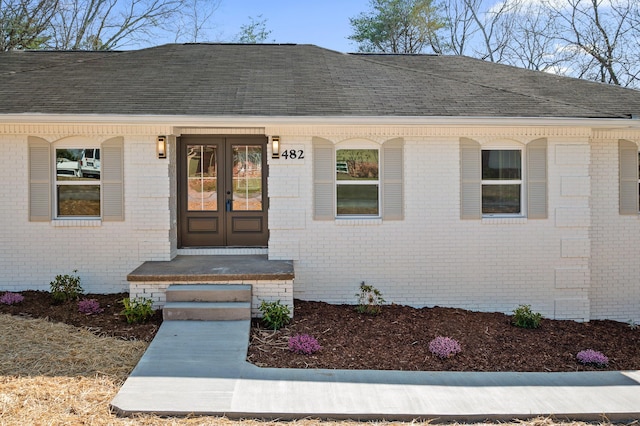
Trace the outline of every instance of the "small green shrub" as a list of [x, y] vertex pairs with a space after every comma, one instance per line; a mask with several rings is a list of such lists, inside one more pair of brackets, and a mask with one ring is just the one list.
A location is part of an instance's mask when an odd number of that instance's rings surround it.
[[151, 299], [141, 298], [129, 299], [131, 298], [126, 298], [121, 301], [125, 308], [121, 311], [121, 315], [125, 316], [127, 323], [131, 324], [144, 322], [151, 318], [155, 312], [152, 306], [153, 302]]
[[359, 313], [364, 313], [372, 315], [380, 314], [382, 306], [385, 302], [381, 292], [376, 288], [370, 285], [366, 285], [364, 281], [360, 285], [360, 292], [355, 294], [358, 298], [358, 304], [355, 310]]
[[83, 289], [80, 283], [80, 278], [77, 274], [77, 270], [73, 270], [73, 274], [57, 275], [54, 280], [50, 284], [50, 292], [55, 303], [63, 303], [70, 300], [77, 300], [82, 293], [83, 295]]
[[539, 313], [531, 311], [531, 305], [519, 305], [513, 312], [512, 324], [516, 326], [521, 328], [534, 329], [539, 327], [542, 317], [543, 316]]
[[273, 302], [268, 302], [263, 300], [259, 308], [263, 315], [262, 320], [267, 327], [276, 330], [287, 324], [290, 320], [290, 311], [288, 306], [281, 304], [280, 300]]

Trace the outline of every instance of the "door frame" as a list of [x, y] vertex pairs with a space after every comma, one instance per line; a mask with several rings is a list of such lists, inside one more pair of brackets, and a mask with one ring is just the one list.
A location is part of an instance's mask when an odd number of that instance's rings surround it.
[[[268, 243], [268, 201], [267, 184], [268, 178], [267, 147], [268, 137], [261, 135], [183, 135], [176, 139], [176, 180], [177, 238], [178, 248], [221, 247], [266, 247]], [[262, 149], [261, 175], [262, 179], [262, 211], [228, 211], [227, 202], [230, 198], [233, 184], [233, 160], [232, 149], [233, 145], [260, 145]], [[187, 210], [187, 174], [186, 154], [188, 145], [211, 145], [217, 147], [217, 188], [217, 211], [204, 212]], [[195, 233], [198, 243], [193, 243], [194, 238], [188, 235], [191, 221], [194, 217], [203, 223], [209, 223]], [[260, 232], [243, 225], [255, 223], [260, 222]]]

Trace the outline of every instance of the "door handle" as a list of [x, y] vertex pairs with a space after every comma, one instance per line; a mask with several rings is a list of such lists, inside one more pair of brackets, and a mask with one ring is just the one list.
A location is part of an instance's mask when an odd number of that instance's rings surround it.
[[231, 201], [232, 200], [228, 199], [226, 201], [226, 211], [229, 212], [231, 211], [232, 207]]

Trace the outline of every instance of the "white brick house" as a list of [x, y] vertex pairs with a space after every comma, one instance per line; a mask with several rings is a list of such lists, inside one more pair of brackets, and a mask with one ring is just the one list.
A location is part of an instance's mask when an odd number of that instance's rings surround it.
[[[377, 287], [388, 302], [418, 306], [450, 306], [476, 310], [509, 312], [524, 302], [550, 318], [584, 320], [604, 318], [640, 322], [640, 238], [638, 154], [640, 143], [640, 92], [517, 69], [460, 57], [346, 55], [306, 45], [171, 45], [134, 52], [0, 52], [0, 174], [4, 183], [0, 211], [0, 290], [48, 289], [53, 276], [77, 269], [88, 292], [161, 291], [162, 285], [128, 283], [127, 275], [145, 261], [165, 261], [195, 253], [267, 253], [269, 259], [294, 261], [293, 295], [271, 283], [254, 283], [266, 297], [354, 303], [360, 281]], [[82, 149], [101, 149], [101, 176], [67, 178], [55, 169], [59, 160], [75, 160]], [[159, 158], [156, 146], [160, 135], [167, 138], [167, 158]], [[96, 210], [76, 210], [87, 199], [97, 202]], [[273, 139], [280, 139], [275, 159]]]

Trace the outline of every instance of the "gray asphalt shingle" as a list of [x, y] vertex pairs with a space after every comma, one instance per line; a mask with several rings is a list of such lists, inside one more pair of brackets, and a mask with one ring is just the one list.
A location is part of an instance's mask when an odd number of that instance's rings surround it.
[[640, 114], [640, 91], [520, 69], [459, 56], [356, 54], [345, 54], [309, 45], [172, 44], [135, 51], [101, 52], [0, 52], [0, 114], [28, 113], [242, 116], [376, 116], [626, 118]]

